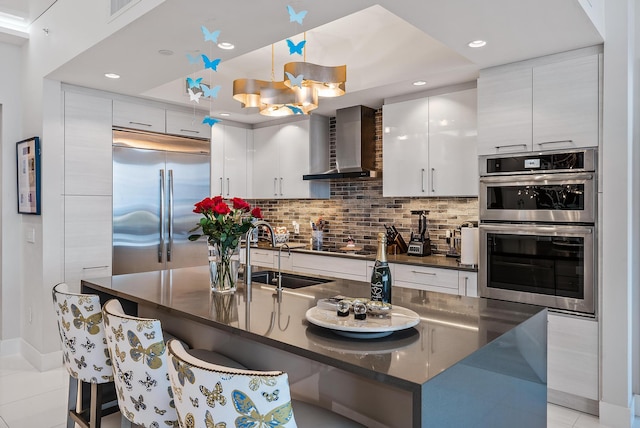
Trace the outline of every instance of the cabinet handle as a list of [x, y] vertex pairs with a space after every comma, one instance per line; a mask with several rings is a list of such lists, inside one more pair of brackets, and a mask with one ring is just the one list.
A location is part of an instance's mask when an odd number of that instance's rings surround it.
[[129, 121], [129, 124], [134, 125], [146, 126], [147, 127], [152, 127], [152, 124], [145, 123], [132, 121]]
[[221, 196], [224, 192], [223, 191], [223, 177], [220, 177], [220, 194]]
[[566, 140], [549, 141], [545, 141], [537, 143], [535, 143], [539, 145], [552, 144], [571, 143], [573, 143], [573, 141], [572, 139], [568, 139]]
[[284, 178], [280, 177], [280, 196], [283, 196], [283, 179]]
[[468, 296], [468, 283], [469, 277], [466, 277], [464, 278], [465, 282], [465, 296]]
[[165, 176], [164, 169], [159, 169], [160, 181], [160, 220], [159, 224], [160, 238], [160, 242], [158, 248], [158, 263], [162, 263], [163, 259], [165, 240], [165, 230], [164, 226], [165, 218]]
[[227, 196], [231, 195], [230, 194], [230, 180], [227, 176]]
[[523, 144], [513, 144], [507, 145], [495, 146], [495, 149], [499, 151], [500, 150], [504, 148], [519, 147], [524, 147], [525, 149], [527, 148], [527, 144], [521, 143]]
[[434, 354], [435, 352], [435, 332], [436, 332], [435, 328], [433, 328], [431, 329], [430, 346], [431, 354]]
[[421, 178], [422, 190], [421, 190], [424, 194], [425, 190], [424, 181], [424, 176], [425, 170], [423, 167], [421, 170]]
[[431, 168], [431, 190], [433, 194], [435, 192], [434, 179], [435, 168]]
[[274, 177], [274, 183], [273, 187], [274, 191], [274, 196], [277, 196], [278, 195], [277, 190], [277, 177]]
[[435, 273], [429, 272], [425, 272], [413, 270], [411, 272], [416, 274], [420, 274], [434, 276], [438, 275]]
[[188, 129], [182, 129], [181, 127], [180, 131], [183, 132], [188, 132], [198, 134], [200, 133], [200, 131]]
[[85, 270], [108, 269], [107, 268], [110, 266], [106, 265], [100, 265], [102, 266], [98, 266], [82, 267], [83, 272]]
[[168, 172], [168, 187], [169, 197], [168, 228], [169, 234], [168, 233], [167, 255], [167, 262], [171, 262], [172, 250], [173, 245], [174, 227], [174, 186], [173, 171], [171, 168]]

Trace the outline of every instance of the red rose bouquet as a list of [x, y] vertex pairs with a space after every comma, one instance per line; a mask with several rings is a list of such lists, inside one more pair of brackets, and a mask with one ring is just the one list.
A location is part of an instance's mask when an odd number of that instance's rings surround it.
[[239, 261], [237, 254], [241, 237], [250, 230], [253, 218], [262, 219], [262, 214], [260, 208], [256, 207], [252, 209], [248, 203], [240, 198], [232, 198], [229, 206], [220, 195], [212, 198], [208, 197], [195, 204], [194, 212], [203, 215], [197, 226], [189, 232], [202, 231], [189, 235], [188, 240], [193, 241], [197, 240], [203, 236], [207, 236], [210, 254], [209, 254], [211, 282], [212, 290], [219, 292], [231, 292], [235, 291]]
[[260, 208], [256, 207], [252, 209], [248, 203], [240, 198], [231, 198], [231, 208], [220, 195], [212, 198], [208, 197], [195, 204], [194, 212], [203, 215], [197, 226], [189, 232], [194, 232], [201, 229], [202, 234], [192, 234], [187, 238], [193, 242], [203, 236], [207, 236], [209, 244], [221, 246], [223, 250], [229, 248], [234, 248], [238, 246], [241, 236], [250, 229], [253, 218], [262, 219], [262, 214]]

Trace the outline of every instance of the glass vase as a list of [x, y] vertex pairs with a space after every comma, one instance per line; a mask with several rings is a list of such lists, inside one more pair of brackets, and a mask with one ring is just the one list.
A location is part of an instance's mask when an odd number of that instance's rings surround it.
[[226, 293], [234, 293], [237, 288], [238, 274], [240, 263], [240, 257], [239, 246], [231, 248], [223, 248], [220, 244], [208, 242], [209, 256], [209, 264], [210, 282], [211, 290], [215, 293], [225, 294]]

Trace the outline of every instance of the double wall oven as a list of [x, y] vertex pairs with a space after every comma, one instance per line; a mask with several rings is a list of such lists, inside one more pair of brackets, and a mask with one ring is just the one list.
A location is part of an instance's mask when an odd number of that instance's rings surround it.
[[596, 298], [596, 270], [597, 152], [594, 148], [559, 152], [535, 152], [519, 154], [482, 156], [480, 160], [480, 180], [479, 215], [480, 221], [479, 290], [480, 296], [540, 305], [555, 309], [595, 316]]

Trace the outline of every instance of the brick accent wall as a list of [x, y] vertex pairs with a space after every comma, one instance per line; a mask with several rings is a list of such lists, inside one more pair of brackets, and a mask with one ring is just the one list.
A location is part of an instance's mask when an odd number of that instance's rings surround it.
[[[391, 198], [382, 196], [382, 179], [364, 180], [351, 179], [331, 181], [331, 194], [329, 200], [255, 200], [250, 202], [263, 208], [264, 218], [274, 226], [286, 226], [290, 232], [290, 242], [309, 243], [311, 236], [310, 220], [316, 221], [320, 215], [328, 223], [324, 233], [324, 244], [339, 247], [344, 246], [349, 235], [354, 238], [357, 246], [373, 252], [377, 247], [377, 233], [385, 231], [383, 224], [395, 225], [405, 241], [409, 241], [411, 231], [417, 231], [417, 216], [411, 215], [410, 210], [428, 210], [428, 233], [432, 243], [433, 250], [444, 253], [449, 249], [445, 239], [446, 230], [455, 228], [467, 221], [478, 222], [478, 198], [444, 198], [440, 197], [420, 198]], [[382, 108], [376, 112], [376, 169], [382, 171]], [[330, 157], [331, 167], [335, 168], [335, 118], [330, 119]], [[300, 234], [294, 236], [292, 221], [300, 222]]]

